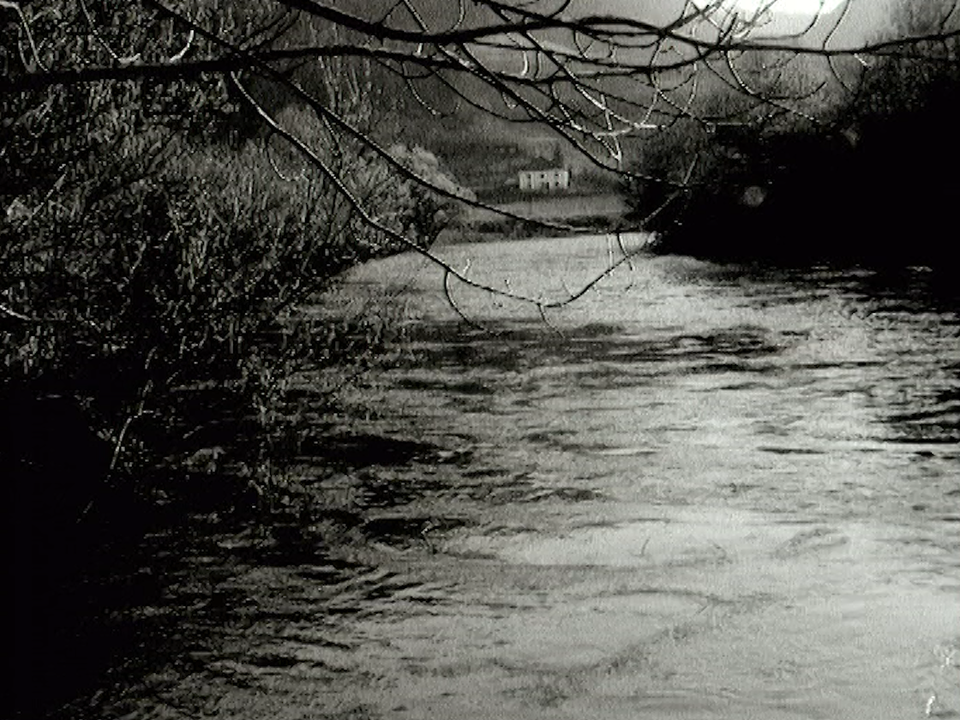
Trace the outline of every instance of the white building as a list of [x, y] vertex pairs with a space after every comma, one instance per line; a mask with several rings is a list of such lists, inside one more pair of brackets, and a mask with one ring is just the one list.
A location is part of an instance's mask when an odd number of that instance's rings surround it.
[[567, 168], [555, 167], [548, 167], [540, 169], [524, 169], [519, 171], [519, 189], [524, 192], [551, 191], [568, 189], [570, 184], [570, 172]]

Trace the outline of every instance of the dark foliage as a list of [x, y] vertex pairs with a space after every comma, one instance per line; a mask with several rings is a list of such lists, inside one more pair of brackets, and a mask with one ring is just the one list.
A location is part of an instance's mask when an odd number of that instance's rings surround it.
[[[659, 234], [659, 250], [724, 260], [795, 263], [828, 262], [894, 266], [921, 265], [944, 266], [952, 259], [951, 203], [960, 193], [960, 150], [955, 140], [954, 109], [960, 86], [960, 62], [955, 41], [939, 41], [917, 49], [912, 58], [882, 57], [864, 71], [855, 94], [817, 112], [817, 122], [771, 123], [742, 114], [735, 123], [680, 123], [655, 138], [639, 166], [644, 172], [687, 183], [681, 193], [662, 183], [627, 183], [626, 195], [639, 219], [664, 205], [646, 226]], [[907, 4], [895, 19], [898, 34], [917, 34], [940, 29], [928, 6]]]

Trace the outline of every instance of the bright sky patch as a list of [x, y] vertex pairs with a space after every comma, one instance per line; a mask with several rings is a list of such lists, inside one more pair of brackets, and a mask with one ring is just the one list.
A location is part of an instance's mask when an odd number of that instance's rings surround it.
[[727, 11], [734, 11], [741, 15], [752, 15], [758, 12], [768, 12], [774, 15], [781, 15], [804, 16], [812, 17], [818, 14], [824, 15], [833, 11], [849, 0], [713, 0], [695, 0], [700, 7], [710, 7]]

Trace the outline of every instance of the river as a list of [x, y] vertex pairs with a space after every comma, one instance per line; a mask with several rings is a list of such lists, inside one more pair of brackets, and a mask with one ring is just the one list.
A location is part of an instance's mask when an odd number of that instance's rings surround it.
[[[362, 522], [331, 510], [311, 521], [341, 528], [343, 546], [314, 548], [293, 564], [259, 556], [235, 538], [221, 537], [172, 583], [190, 620], [169, 660], [99, 703], [100, 717], [330, 718], [420, 720], [610, 720], [623, 718], [895, 720], [960, 716], [960, 320], [956, 299], [923, 267], [895, 273], [821, 268], [801, 271], [719, 266], [686, 258], [639, 255], [566, 307], [546, 311], [453, 283], [448, 302], [439, 270], [419, 257], [398, 256], [364, 266], [337, 292], [340, 312], [390, 295], [403, 310], [409, 342], [403, 358], [353, 401], [369, 436], [409, 441], [414, 450], [395, 463], [372, 456], [316, 478], [325, 503], [364, 507]], [[622, 251], [608, 236], [442, 246], [439, 255], [472, 278], [512, 292], [553, 299], [577, 290]]]

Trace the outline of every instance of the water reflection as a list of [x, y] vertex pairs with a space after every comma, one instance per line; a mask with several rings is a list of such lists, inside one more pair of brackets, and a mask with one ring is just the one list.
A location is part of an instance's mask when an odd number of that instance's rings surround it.
[[827, 301], [838, 298], [842, 303], [842, 312], [859, 323], [876, 357], [871, 361], [887, 369], [874, 391], [878, 413], [889, 426], [896, 441], [919, 443], [960, 443], [960, 286], [947, 278], [947, 273], [915, 268], [899, 271], [838, 270], [802, 271], [766, 271], [760, 274], [742, 269], [725, 268], [715, 273], [708, 271], [722, 289], [733, 288], [756, 301], [762, 307], [793, 303], [805, 303], [817, 298]]

